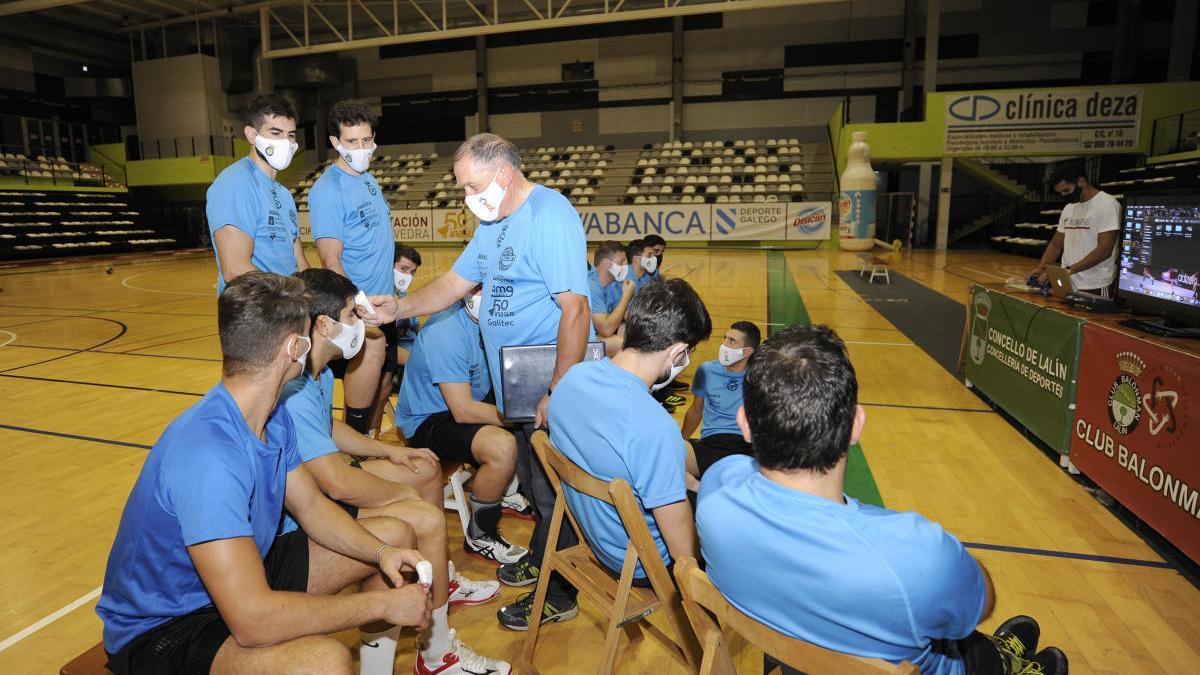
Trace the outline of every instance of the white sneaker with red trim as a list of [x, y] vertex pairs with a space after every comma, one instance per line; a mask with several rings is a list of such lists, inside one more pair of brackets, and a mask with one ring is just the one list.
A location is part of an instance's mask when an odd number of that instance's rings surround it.
[[500, 590], [500, 582], [492, 580], [475, 581], [457, 573], [452, 560], [448, 564], [448, 573], [450, 578], [448, 602], [450, 606], [463, 605], [477, 605], [484, 604], [498, 597]]
[[451, 650], [444, 655], [441, 663], [426, 663], [422, 654], [418, 653], [414, 669], [414, 675], [511, 675], [512, 669], [509, 663], [484, 657], [476, 653], [456, 638], [455, 630], [451, 628], [450, 633]]

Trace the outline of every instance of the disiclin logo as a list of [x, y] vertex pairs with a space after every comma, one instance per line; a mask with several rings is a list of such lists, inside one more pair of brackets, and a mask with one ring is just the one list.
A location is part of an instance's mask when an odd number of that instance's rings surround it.
[[951, 102], [948, 111], [951, 116], [959, 120], [968, 121], [984, 121], [998, 114], [1001, 108], [999, 101], [991, 96], [981, 95], [972, 95], [961, 97]]
[[1136, 427], [1141, 417], [1141, 398], [1137, 378], [1145, 368], [1145, 362], [1136, 354], [1127, 351], [1116, 354], [1117, 364], [1120, 372], [1110, 389], [1108, 397], [1108, 414], [1115, 431], [1123, 435], [1131, 433]]
[[796, 215], [793, 221], [793, 227], [801, 233], [810, 234], [817, 232], [825, 226], [827, 218], [823, 208], [817, 207], [806, 208]]

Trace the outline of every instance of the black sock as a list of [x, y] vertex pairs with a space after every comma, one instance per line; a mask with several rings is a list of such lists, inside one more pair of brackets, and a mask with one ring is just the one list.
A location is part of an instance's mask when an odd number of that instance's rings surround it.
[[484, 534], [496, 534], [501, 515], [501, 502], [480, 502], [471, 497], [470, 502], [472, 515], [468, 525], [468, 535], [476, 539]]
[[360, 433], [366, 434], [369, 429], [372, 407], [358, 408], [347, 406], [345, 408], [345, 423]]

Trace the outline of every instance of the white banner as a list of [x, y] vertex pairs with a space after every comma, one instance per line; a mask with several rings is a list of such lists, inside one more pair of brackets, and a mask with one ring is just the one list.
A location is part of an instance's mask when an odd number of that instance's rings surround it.
[[587, 240], [592, 241], [616, 240], [627, 241], [656, 233], [667, 240], [710, 240], [711, 207], [707, 205], [662, 204], [641, 206], [578, 207]]
[[788, 204], [788, 211], [786, 231], [786, 238], [790, 240], [813, 240], [818, 241], [829, 240], [831, 236], [833, 207], [831, 202], [800, 202]]
[[1137, 147], [1143, 99], [1143, 89], [1133, 87], [1036, 90], [987, 91], [945, 95], [945, 153], [966, 155], [1015, 154], [1130, 152]]
[[391, 216], [394, 240], [398, 242], [425, 242], [433, 240], [433, 229], [431, 211], [426, 209], [391, 210]]
[[465, 242], [470, 240], [474, 232], [477, 222], [474, 216], [465, 209], [450, 210], [444, 209], [434, 209], [430, 211], [433, 230], [433, 241]]
[[788, 203], [754, 203], [753, 204], [717, 205], [712, 206], [712, 220], [711, 237], [712, 241], [729, 240], [781, 240], [786, 238]]

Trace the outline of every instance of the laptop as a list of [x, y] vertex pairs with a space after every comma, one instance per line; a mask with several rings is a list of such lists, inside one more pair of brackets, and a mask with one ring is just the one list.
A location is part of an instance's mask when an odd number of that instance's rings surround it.
[[[557, 345], [503, 346], [500, 351], [501, 381], [504, 405], [503, 411], [504, 421], [511, 423], [524, 423], [534, 421], [538, 404], [549, 388], [557, 358]], [[589, 342], [585, 349], [583, 361], [597, 361], [605, 358], [605, 347], [603, 342]]]
[[1059, 265], [1048, 265], [1044, 268], [1049, 279], [1051, 292], [1054, 297], [1065, 300], [1075, 289], [1069, 272]]

